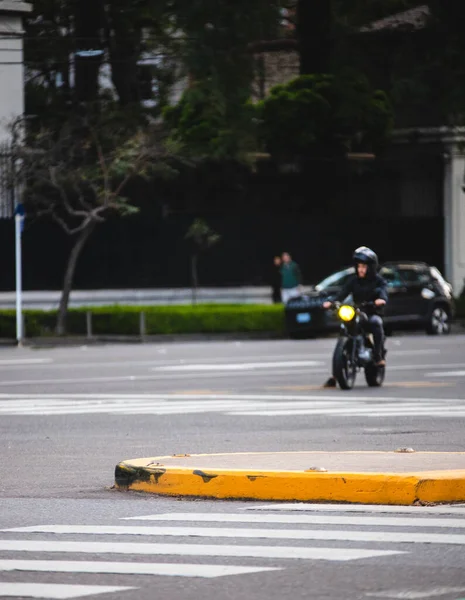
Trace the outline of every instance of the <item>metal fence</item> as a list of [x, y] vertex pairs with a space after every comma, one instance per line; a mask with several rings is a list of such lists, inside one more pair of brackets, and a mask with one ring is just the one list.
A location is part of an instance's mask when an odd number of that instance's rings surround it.
[[14, 193], [15, 181], [11, 148], [9, 142], [4, 142], [0, 144], [0, 219], [12, 218], [14, 215]]

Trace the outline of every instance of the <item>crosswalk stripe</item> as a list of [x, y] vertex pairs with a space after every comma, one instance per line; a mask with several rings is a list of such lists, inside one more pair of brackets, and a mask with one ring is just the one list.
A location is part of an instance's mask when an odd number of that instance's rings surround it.
[[[265, 401], [310, 400], [330, 400], [342, 402], [340, 395], [315, 394], [311, 395], [305, 394], [264, 394], [244, 393], [240, 394], [224, 393], [181, 393], [147, 394], [142, 393], [138, 394], [110, 393], [112, 394], [92, 393], [82, 393], [76, 394], [68, 393], [54, 394], [50, 393], [44, 394], [12, 394], [1, 393], [0, 399], [4, 400], [54, 398], [62, 399], [66, 398], [74, 400], [89, 399], [109, 399], [120, 398], [124, 399], [139, 398], [143, 398], [159, 400], [185, 400], [189, 399], [204, 400], [261, 400]], [[350, 394], [350, 400], [361, 401], [368, 401], [373, 400], [373, 397], [356, 395]], [[376, 400], [389, 401], [398, 401], [399, 398], [392, 396], [376, 396]], [[416, 401], [431, 401], [433, 398], [415, 398]], [[448, 399], [457, 402], [464, 402], [461, 398]], [[412, 398], [407, 398], [407, 400], [412, 400]]]
[[[374, 597], [397, 600], [417, 600], [434, 597], [443, 596], [447, 594], [458, 593], [465, 591], [465, 587], [437, 587], [423, 590], [414, 590], [410, 589], [402, 590], [386, 590], [379, 592], [366, 593], [366, 597]], [[457, 599], [461, 600], [465, 599]]]
[[430, 518], [374, 517], [366, 516], [362, 517], [346, 516], [289, 515], [247, 514], [209, 513], [168, 513], [162, 514], [147, 515], [136, 517], [125, 517], [120, 520], [157, 521], [183, 521], [237, 523], [265, 523], [288, 524], [318, 524], [341, 525], [368, 526], [413, 527], [456, 528], [465, 528], [465, 519], [461, 520], [449, 518]]
[[[275, 410], [301, 409], [308, 408], [335, 410], [342, 409], [353, 410], [350, 407], [371, 409], [373, 402], [350, 402], [349, 407], [347, 402], [323, 401], [293, 401], [283, 402], [240, 400], [188, 400], [182, 401], [176, 400], [158, 401], [134, 398], [132, 399], [94, 400], [66, 400], [34, 401], [30, 402], [12, 401], [0, 403], [0, 411], [37, 409], [56, 410], [67, 408], [125, 408], [129, 407], [178, 408], [182, 409], [194, 406], [203, 407], [234, 407], [243, 405], [252, 409], [267, 407], [271, 407]], [[444, 405], [435, 401], [428, 402], [403, 402], [379, 404], [380, 408], [388, 410], [395, 408], [408, 409], [416, 408], [437, 409]], [[454, 406], [451, 402], [450, 407], [457, 409], [464, 409], [464, 403]]]
[[15, 552], [42, 552], [102, 554], [162, 555], [232, 557], [266, 558], [283, 559], [304, 559], [338, 561], [346, 561], [400, 554], [405, 553], [397, 550], [386, 550], [343, 548], [283, 546], [246, 546], [201, 544], [135, 543], [93, 542], [10, 540], [0, 540], [0, 551]]
[[[60, 401], [78, 401], [89, 400], [93, 401], [118, 400], [171, 401], [204, 400], [235, 400], [284, 402], [291, 401], [332, 401], [342, 404], [355, 401], [409, 402], [438, 402], [437, 398], [427, 397], [418, 397], [374, 396], [353, 394], [343, 400], [340, 395], [316, 394], [268, 394], [262, 393], [258, 394], [250, 393], [235, 394], [225, 393], [168, 393], [162, 394], [151, 394], [141, 393], [135, 394], [113, 393], [109, 394], [95, 393], [88, 393], [74, 394], [68, 393], [54, 394], [50, 393], [40, 394], [20, 394], [4, 393], [0, 394], [0, 404], [13, 401], [18, 403], [25, 402]], [[440, 401], [448, 400], [448, 402], [463, 403], [464, 398], [448, 398]]]
[[113, 586], [57, 584], [43, 583], [0, 582], [0, 597], [16, 597], [43, 598], [57, 600], [63, 600], [105, 593], [118, 592], [125, 591], [138, 588], [131, 587]]
[[302, 415], [349, 416], [357, 416], [362, 415], [368, 417], [391, 416], [417, 416], [458, 417], [465, 416], [465, 407], [450, 404], [424, 405], [415, 403], [379, 404], [373, 403], [368, 406], [364, 404], [351, 403], [350, 407], [340, 404], [320, 402], [284, 403], [280, 405], [276, 403], [238, 401], [230, 402], [226, 401], [222, 402], [215, 401], [180, 403], [174, 402], [158, 403], [128, 401], [119, 403], [112, 402], [82, 403], [46, 404], [36, 403], [28, 405], [21, 405], [11, 402], [4, 406], [0, 406], [0, 414], [9, 415], [26, 415], [47, 416], [73, 414], [155, 414], [159, 415], [178, 414], [190, 414], [212, 412], [222, 412], [228, 415], [237, 416], [297, 416]]
[[154, 406], [147, 404], [128, 404], [120, 406], [105, 405], [103, 406], [69, 406], [53, 408], [41, 407], [12, 409], [0, 408], [0, 413], [5, 414], [22, 414], [45, 415], [76, 414], [116, 413], [127, 414], [131, 414], [151, 412], [155, 414], [179, 414], [212, 412], [225, 411], [248, 406], [236, 403], [214, 404], [196, 404], [192, 403], [189, 405], [180, 405], [170, 406], [166, 404], [163, 406]]
[[194, 537], [242, 538], [263, 539], [321, 540], [394, 543], [428, 543], [460, 545], [465, 545], [465, 534], [413, 533], [374, 531], [307, 530], [273, 529], [232, 528], [173, 527], [105, 526], [47, 525], [43, 526], [30, 526], [1, 530], [7, 532], [72, 534], [157, 536]]
[[278, 567], [246, 566], [237, 566], [206, 564], [139, 563], [127, 562], [107, 562], [33, 560], [0, 560], [0, 571], [56, 572], [63, 573], [87, 573], [110, 574], [154, 575], [171, 576], [213, 578], [224, 576], [245, 574], [269, 571], [282, 570]]
[[[194, 404], [197, 406], [234, 406], [244, 404], [253, 408], [257, 407], [267, 406], [271, 403], [276, 409], [289, 407], [296, 408], [300, 408], [312, 406], [331, 407], [337, 408], [347, 406], [347, 402], [340, 402], [325, 400], [320, 401], [304, 400], [299, 401], [291, 400], [287, 401], [253, 400], [243, 399], [227, 400], [214, 399], [208, 400], [190, 400], [187, 398], [183, 400], [156, 400], [140, 398], [135, 398], [123, 399], [116, 398], [104, 400], [64, 400], [26, 401], [19, 401], [13, 400], [6, 402], [0, 402], [0, 409], [4, 410], [13, 408], [27, 409], [40, 407], [50, 409], [66, 407], [97, 407], [108, 406], [120, 407], [137, 405], [142, 406], [150, 406], [161, 408], [169, 406], [178, 407], [190, 406]], [[422, 406], [426, 403], [419, 404], [417, 403], [407, 403], [410, 406]], [[359, 401], [355, 405], [367, 406]], [[431, 405], [438, 405], [437, 400]]]
[[440, 404], [434, 405], [432, 404], [428, 405], [416, 403], [378, 404], [356, 404], [349, 407], [347, 405], [334, 407], [329, 406], [322, 408], [315, 408], [310, 403], [302, 407], [296, 407], [291, 405], [275, 406], [274, 403], [268, 403], [263, 410], [255, 410], [251, 407], [240, 408], [240, 414], [245, 414], [262, 415], [266, 414], [276, 416], [288, 414], [337, 414], [346, 415], [355, 414], [357, 415], [362, 414], [367, 415], [371, 413], [387, 414], [392, 413], [400, 414], [437, 413], [465, 413], [465, 405], [456, 406]]
[[393, 409], [389, 411], [375, 410], [373, 409], [367, 412], [361, 410], [345, 411], [347, 410], [329, 411], [301, 410], [275, 411], [271, 410], [254, 411], [240, 410], [228, 411], [227, 414], [231, 416], [293, 416], [316, 415], [322, 415], [357, 416], [363, 414], [364, 417], [395, 416], [431, 416], [451, 418], [465, 416], [465, 409], [461, 409], [456, 412], [449, 408], [442, 407], [442, 409], [432, 410], [413, 410], [406, 411], [401, 409]]
[[301, 503], [278, 503], [274, 504], [258, 505], [247, 506], [239, 509], [250, 511], [279, 511], [302, 512], [314, 511], [325, 512], [360, 512], [364, 513], [368, 512], [389, 513], [418, 514], [450, 514], [452, 515], [465, 514], [465, 504], [438, 505], [436, 506], [405, 506], [383, 505], [332, 504]]

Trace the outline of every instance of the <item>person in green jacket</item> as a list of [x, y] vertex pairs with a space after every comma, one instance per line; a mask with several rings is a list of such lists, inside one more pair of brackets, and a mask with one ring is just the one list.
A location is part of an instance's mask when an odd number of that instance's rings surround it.
[[282, 253], [281, 278], [282, 278], [281, 289], [281, 295], [282, 301], [285, 305], [291, 298], [298, 297], [301, 293], [301, 288], [302, 280], [300, 268], [296, 262], [292, 260], [291, 255], [287, 252]]

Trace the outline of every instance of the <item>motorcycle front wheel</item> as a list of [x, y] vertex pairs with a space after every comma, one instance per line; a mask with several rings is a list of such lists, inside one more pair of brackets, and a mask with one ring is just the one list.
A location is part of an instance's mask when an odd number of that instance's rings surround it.
[[368, 387], [379, 387], [383, 384], [385, 376], [385, 366], [378, 367], [374, 365], [368, 365], [365, 369], [365, 377]]
[[333, 354], [333, 374], [341, 389], [346, 390], [352, 389], [355, 383], [356, 373], [355, 367], [351, 360], [350, 344], [348, 339], [344, 338], [340, 338], [337, 343], [336, 347]]

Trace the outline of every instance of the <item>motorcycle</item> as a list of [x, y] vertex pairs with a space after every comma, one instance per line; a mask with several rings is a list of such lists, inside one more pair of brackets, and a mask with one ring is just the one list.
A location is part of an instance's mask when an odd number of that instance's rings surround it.
[[[332, 364], [333, 370], [333, 375], [342, 390], [353, 389], [358, 371], [364, 369], [366, 382], [369, 387], [381, 387], [385, 377], [385, 366], [376, 366], [374, 358], [374, 342], [372, 334], [364, 331], [363, 323], [368, 320], [368, 316], [362, 309], [368, 306], [373, 306], [373, 303], [365, 303], [355, 307], [350, 305], [335, 303], [333, 307], [341, 323], [340, 330], [340, 335], [334, 351]], [[383, 347], [383, 360], [388, 352]]]

